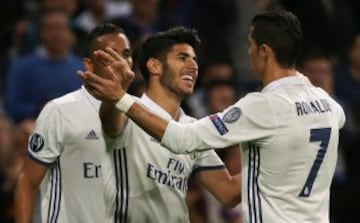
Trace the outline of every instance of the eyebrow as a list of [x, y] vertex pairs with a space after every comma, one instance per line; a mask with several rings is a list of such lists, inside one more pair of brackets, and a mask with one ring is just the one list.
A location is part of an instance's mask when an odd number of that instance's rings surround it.
[[[184, 52], [180, 52], [175, 56], [181, 56], [190, 57], [192, 56], [189, 54]], [[195, 56], [192, 57], [195, 61], [198, 61], [198, 58]]]
[[126, 48], [121, 51], [116, 50], [118, 49], [112, 48], [114, 51], [121, 55], [121, 54], [126, 53], [132, 53], [132, 50], [130, 48]]
[[132, 50], [130, 48], [126, 48], [122, 51], [125, 52], [130, 52], [131, 54]]

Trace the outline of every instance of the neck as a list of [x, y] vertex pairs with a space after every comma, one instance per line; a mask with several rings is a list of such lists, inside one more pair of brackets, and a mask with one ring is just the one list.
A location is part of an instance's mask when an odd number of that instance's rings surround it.
[[145, 92], [147, 96], [162, 108], [169, 113], [174, 120], [178, 121], [180, 114], [180, 108], [181, 100], [172, 93], [160, 86], [155, 87], [153, 86], [149, 86], [148, 90]]
[[279, 79], [292, 76], [296, 76], [296, 70], [294, 67], [290, 68], [282, 68], [278, 66], [274, 66], [269, 69], [266, 70], [263, 77], [263, 86], [265, 86], [274, 81]]

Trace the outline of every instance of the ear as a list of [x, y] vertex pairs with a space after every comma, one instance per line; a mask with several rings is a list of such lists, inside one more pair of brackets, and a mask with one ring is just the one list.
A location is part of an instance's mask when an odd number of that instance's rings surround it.
[[273, 54], [273, 52], [270, 46], [266, 44], [261, 44], [259, 48], [259, 54], [261, 58], [266, 58]]
[[148, 70], [150, 74], [160, 75], [162, 72], [162, 65], [160, 61], [161, 60], [159, 60], [155, 58], [149, 58], [146, 64]]
[[266, 44], [261, 44], [258, 49], [259, 55], [259, 57], [264, 58], [265, 58], [266, 54]]
[[83, 64], [85, 68], [86, 71], [90, 71], [93, 72], [93, 64], [90, 58], [84, 57], [83, 60]]

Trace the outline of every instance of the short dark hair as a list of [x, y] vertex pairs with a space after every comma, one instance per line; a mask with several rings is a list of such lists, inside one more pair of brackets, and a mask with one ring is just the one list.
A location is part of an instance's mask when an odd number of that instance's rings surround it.
[[88, 39], [87, 37], [88, 43], [88, 55], [91, 55], [91, 53], [94, 49], [94, 43], [98, 37], [109, 34], [114, 34], [121, 33], [125, 34], [124, 30], [118, 26], [112, 23], [104, 23], [97, 25], [88, 35]]
[[252, 37], [255, 41], [257, 45], [265, 44], [269, 45], [272, 49], [275, 55], [277, 61], [279, 65], [285, 68], [294, 67], [296, 64], [297, 59], [300, 54], [303, 40], [303, 37], [300, 20], [291, 12], [284, 10], [276, 10], [274, 11], [269, 11], [258, 14], [253, 18], [251, 23], [253, 27]]
[[195, 29], [190, 29], [180, 26], [171, 28], [166, 31], [157, 33], [149, 37], [144, 43], [141, 49], [137, 59], [138, 66], [143, 76], [146, 83], [148, 83], [150, 75], [146, 65], [147, 61], [151, 58], [158, 58], [161, 62], [165, 62], [167, 54], [173, 46], [173, 45], [178, 44], [185, 43], [191, 45], [195, 51], [197, 47], [200, 43], [200, 39]]

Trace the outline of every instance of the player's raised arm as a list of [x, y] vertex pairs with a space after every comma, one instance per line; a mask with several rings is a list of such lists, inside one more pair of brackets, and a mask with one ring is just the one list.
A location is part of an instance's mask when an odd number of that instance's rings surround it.
[[[126, 94], [121, 85], [121, 80], [115, 78], [105, 79], [89, 72], [78, 74], [93, 90], [96, 97], [103, 101], [112, 103], [112, 110], [119, 110], [123, 112], [149, 134], [158, 140], [170, 150], [175, 153], [189, 153], [196, 150], [205, 150], [209, 148], [223, 148], [229, 146], [238, 144], [243, 141], [251, 140], [255, 137], [269, 137], [273, 132], [269, 126], [274, 127], [275, 123], [273, 117], [271, 106], [266, 97], [256, 94], [239, 101], [234, 105], [220, 113], [205, 117], [193, 123], [185, 124], [181, 124], [173, 120], [167, 121], [149, 111], [134, 100], [132, 96]], [[257, 110], [255, 113], [251, 107], [256, 105]], [[260, 114], [269, 114], [265, 116]]]

